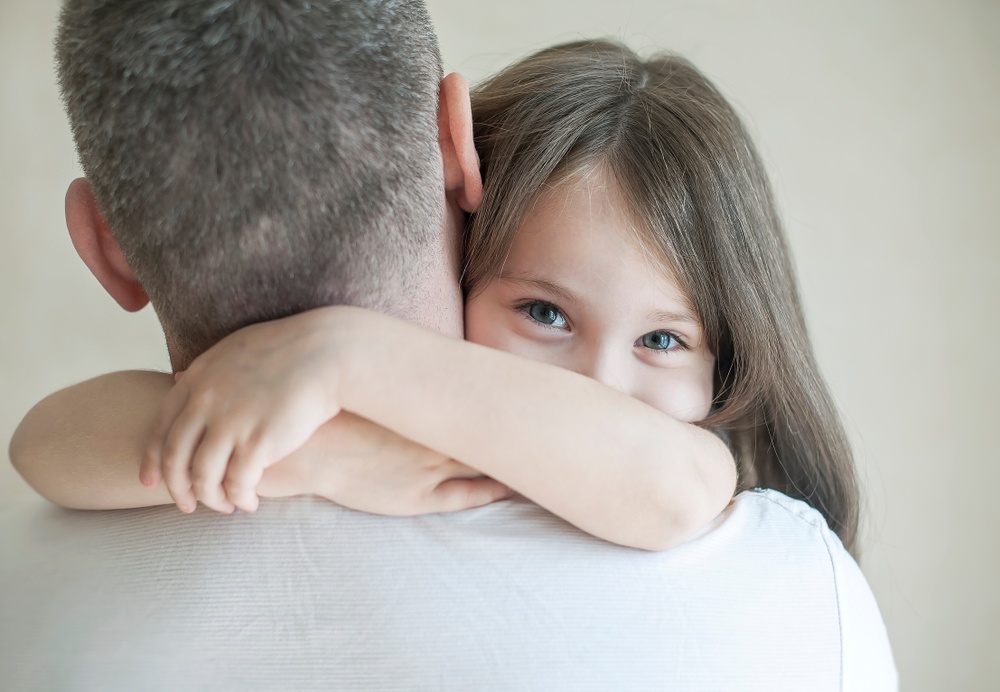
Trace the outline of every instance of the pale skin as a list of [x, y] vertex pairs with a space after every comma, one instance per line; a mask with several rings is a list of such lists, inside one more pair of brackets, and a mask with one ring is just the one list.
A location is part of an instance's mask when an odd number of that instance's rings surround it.
[[[711, 407], [714, 358], [681, 287], [632, 241], [630, 221], [618, 212], [603, 180], [587, 178], [556, 186], [542, 197], [516, 236], [502, 274], [466, 304], [467, 338], [491, 349], [452, 339], [395, 319], [353, 308], [322, 309], [240, 331], [198, 359], [168, 394], [153, 430], [142, 471], [143, 483], [154, 487], [162, 477], [178, 506], [190, 512], [198, 500], [220, 511], [257, 509], [257, 485], [273, 483], [264, 470], [301, 447], [300, 456], [309, 456], [314, 431], [349, 411], [439, 453], [438, 459], [455, 459], [521, 493], [587, 532], [620, 544], [654, 550], [675, 546], [710, 521], [730, 500], [736, 483], [734, 463], [725, 445], [712, 434], [689, 423], [705, 417]], [[348, 474], [327, 473], [328, 483], [312, 491], [338, 501]]]
[[[170, 374], [149, 372], [120, 372], [102, 376], [59, 391], [40, 402], [23, 418], [10, 443], [10, 461], [35, 490], [54, 503], [76, 509], [119, 509], [173, 503], [166, 487], [147, 488], [135, 481], [156, 415], [175, 380]], [[387, 514], [412, 514], [452, 511], [483, 505], [508, 495], [510, 489], [476, 471], [347, 412], [320, 427], [307, 444], [266, 471], [257, 492], [266, 496], [316, 494], [356, 509]], [[479, 161], [473, 143], [468, 84], [458, 73], [443, 78], [439, 92], [438, 127], [442, 228], [417, 291], [424, 299], [409, 310], [410, 318], [429, 328], [458, 338], [462, 333], [461, 293], [459, 289], [460, 240], [465, 214], [476, 209], [482, 194]], [[126, 260], [85, 178], [71, 183], [66, 196], [66, 224], [76, 252], [111, 297], [126, 311], [140, 310], [150, 299]], [[179, 371], [189, 364], [164, 326], [171, 363]]]
[[[587, 532], [623, 545], [655, 550], [675, 546], [710, 521], [730, 500], [737, 480], [730, 452], [714, 435], [689, 423], [706, 417], [711, 405], [714, 360], [693, 310], [678, 283], [642, 252], [603, 181], [590, 177], [558, 185], [543, 196], [518, 232], [502, 275], [474, 296], [466, 306], [467, 338], [492, 349], [453, 339], [392, 318], [353, 308], [326, 308], [240, 331], [199, 358], [167, 395], [152, 431], [141, 476], [150, 493], [162, 476], [173, 500], [187, 512], [199, 501], [222, 512], [257, 509], [257, 494], [275, 494], [276, 474], [264, 470], [291, 454], [314, 482], [311, 492], [357, 508], [386, 513], [410, 513], [391, 502], [376, 508], [378, 482], [361, 477], [358, 471], [399, 474], [412, 460], [387, 469], [386, 458], [417, 458], [416, 449], [437, 450], [426, 455], [440, 473], [417, 494], [421, 500], [441, 486], [453, 507], [496, 500], [509, 486]], [[370, 441], [376, 428], [369, 420], [399, 435], [398, 456], [382, 450], [365, 458], [382, 460], [380, 469], [337, 459], [346, 439]], [[331, 432], [349, 411], [365, 429], [352, 436]], [[286, 487], [303, 487], [298, 477]]]
[[[458, 510], [493, 502], [516, 490], [590, 533], [624, 545], [659, 550], [679, 543], [710, 521], [730, 501], [736, 482], [733, 459], [717, 437], [689, 423], [705, 418], [711, 405], [713, 359], [698, 322], [678, 282], [642, 252], [602, 181], [583, 178], [542, 198], [518, 234], [501, 276], [483, 288], [466, 306], [467, 336], [488, 349], [373, 313], [347, 308], [323, 309], [239, 331], [196, 360], [176, 386], [168, 374], [119, 372], [55, 394], [30, 411], [11, 442], [11, 459], [37, 490], [56, 503], [83, 508], [133, 507], [171, 502], [190, 512], [198, 500], [217, 511], [255, 510], [258, 496], [316, 494], [356, 509], [392, 515]], [[481, 193], [465, 102], [457, 106], [447, 93], [450, 76], [442, 83], [441, 142], [446, 204], [473, 210]], [[68, 218], [75, 245], [104, 286], [127, 310], [140, 308], [147, 301], [106, 228], [81, 238]], [[92, 225], [104, 223], [85, 190], [71, 188], [67, 209]], [[141, 457], [144, 486], [135, 483], [135, 469]]]
[[[137, 482], [138, 469], [160, 407], [173, 384], [173, 378], [165, 373], [131, 371], [108, 374], [57, 392], [36, 405], [23, 420], [11, 444], [11, 459], [31, 485], [50, 502], [74, 509], [121, 509], [170, 504], [174, 502], [165, 484], [150, 488]], [[308, 442], [291, 455], [266, 470], [256, 491], [263, 497], [281, 497], [312, 494], [358, 510], [389, 515], [410, 515], [461, 510], [486, 504], [509, 495], [509, 489], [474, 470], [347, 412], [317, 429]]]

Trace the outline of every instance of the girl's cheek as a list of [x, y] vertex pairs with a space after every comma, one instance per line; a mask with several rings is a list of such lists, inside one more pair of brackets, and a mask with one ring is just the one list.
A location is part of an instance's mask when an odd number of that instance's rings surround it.
[[659, 410], [683, 422], [696, 422], [707, 418], [710, 412], [712, 400], [712, 387], [711, 380], [706, 381], [701, 372], [673, 373], [658, 382], [649, 382], [654, 385], [636, 397]]
[[529, 359], [561, 367], [573, 369], [566, 350], [558, 340], [545, 337], [537, 326], [532, 326], [524, 317], [514, 313], [508, 308], [488, 312], [477, 310], [467, 310], [466, 325], [466, 340]]
[[499, 316], [493, 303], [486, 294], [480, 294], [475, 298], [467, 301], [465, 307], [465, 339], [478, 344], [495, 348], [500, 348], [495, 343], [499, 336]]

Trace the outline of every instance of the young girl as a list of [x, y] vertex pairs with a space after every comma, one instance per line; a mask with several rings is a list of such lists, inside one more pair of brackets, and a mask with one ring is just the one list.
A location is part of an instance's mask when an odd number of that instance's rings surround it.
[[[197, 499], [220, 511], [257, 508], [256, 490], [265, 468], [290, 455], [324, 460], [309, 463], [311, 491], [352, 507], [405, 514], [407, 509], [359, 500], [358, 479], [378, 467], [387, 482], [414, 457], [413, 447], [397, 455], [406, 461], [394, 469], [341, 461], [345, 438], [321, 435], [325, 423], [355, 414], [437, 453], [415, 463], [463, 464], [528, 497], [587, 532], [624, 545], [661, 550], [688, 538], [725, 508], [736, 487], [767, 486], [805, 500], [821, 511], [849, 550], [853, 548], [858, 518], [858, 494], [846, 440], [811, 355], [788, 252], [760, 160], [732, 108], [695, 68], [675, 56], [643, 61], [623, 47], [606, 42], [582, 42], [546, 49], [506, 69], [475, 91], [473, 113], [484, 181], [484, 200], [468, 226], [466, 242], [466, 342], [455, 341], [389, 317], [354, 308], [325, 308], [239, 331], [199, 357], [165, 398], [140, 475], [148, 487], [164, 479], [179, 507], [191, 512]], [[462, 480], [464, 466], [449, 471], [457, 496], [444, 510], [492, 501], [507, 489], [492, 481]], [[44, 453], [45, 445], [29, 433], [18, 445], [21, 466]], [[68, 415], [86, 402], [83, 391], [49, 416]], [[350, 444], [384, 434], [369, 424]], [[163, 386], [149, 386], [148, 398], [160, 402]], [[82, 446], [71, 455], [108, 453]]]

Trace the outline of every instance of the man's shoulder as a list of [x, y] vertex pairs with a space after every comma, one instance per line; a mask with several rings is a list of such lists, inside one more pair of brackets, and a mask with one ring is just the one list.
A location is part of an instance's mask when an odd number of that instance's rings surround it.
[[825, 526], [825, 521], [820, 513], [809, 504], [801, 500], [795, 499], [777, 490], [766, 488], [753, 488], [741, 492], [734, 498], [733, 503], [756, 511], [765, 511], [769, 509], [780, 509], [778, 513], [786, 518], [794, 524], [800, 524], [817, 529]]
[[21, 530], [5, 532], [4, 552], [23, 550], [51, 561], [53, 554], [65, 559], [65, 545], [88, 545], [91, 557], [110, 552], [139, 563], [150, 558], [150, 553], [182, 552], [189, 563], [203, 558], [216, 564], [221, 554], [243, 555], [251, 545], [260, 554], [283, 549], [290, 541], [312, 545], [319, 551], [314, 557], [342, 560], [359, 552], [369, 556], [385, 552], [398, 559], [398, 547], [405, 544], [412, 559], [476, 558], [483, 553], [496, 565], [508, 555], [513, 563], [524, 563], [528, 554], [547, 560], [585, 560], [612, 565], [644, 564], [643, 570], [696, 572], [734, 564], [754, 572], [782, 571], [830, 577], [850, 557], [820, 514], [810, 506], [774, 490], [753, 490], [740, 493], [720, 515], [687, 543], [664, 553], [647, 553], [610, 544], [583, 533], [524, 498], [459, 513], [423, 516], [406, 519], [368, 515], [311, 499], [270, 501], [255, 516], [225, 517], [201, 510], [194, 516], [185, 516], [168, 507], [110, 512], [69, 512], [35, 499], [1, 507], [7, 527], [20, 526]]
[[[739, 535], [744, 550], [758, 551], [772, 561], [771, 568], [807, 579], [799, 588], [798, 598], [812, 587], [828, 583], [836, 617], [836, 630], [839, 636], [841, 690], [898, 690], [898, 677], [885, 625], [871, 589], [859, 566], [817, 510], [804, 502], [793, 499], [775, 490], [755, 489], [740, 494], [735, 500], [725, 521], [733, 536]], [[807, 609], [803, 616], [809, 618]]]
[[251, 544], [256, 552], [266, 553], [287, 545], [290, 539], [301, 544], [315, 544], [320, 556], [342, 559], [359, 551], [369, 556], [383, 551], [396, 555], [399, 545], [407, 545], [412, 558], [438, 559], [446, 555], [451, 559], [488, 554], [495, 565], [509, 555], [513, 563], [524, 563], [526, 553], [552, 561], [585, 559], [613, 565], [643, 564], [647, 568], [661, 571], [713, 569], [725, 564], [740, 564], [745, 570], [770, 572], [779, 568], [796, 573], [830, 574], [848, 555], [819, 512], [808, 505], [771, 489], [742, 491], [716, 519], [685, 544], [664, 553], [647, 553], [610, 544], [585, 534], [523, 498], [460, 513], [422, 516], [408, 519], [368, 515], [311, 499], [269, 501], [256, 516], [226, 517], [202, 510], [190, 517], [167, 507], [111, 512], [74, 512], [57, 509], [35, 498], [1, 507], [7, 527], [19, 526], [23, 530], [5, 532], [5, 552], [21, 549], [42, 557], [48, 549], [65, 559], [65, 545], [89, 546], [88, 554], [116, 553], [141, 562], [154, 553], [183, 552], [189, 561], [201, 556], [215, 563], [222, 553], [244, 554]]
[[804, 580], [810, 589], [824, 586], [839, 609], [851, 604], [852, 594], [845, 594], [845, 588], [853, 588], [860, 576], [858, 565], [819, 511], [805, 502], [788, 496], [776, 490], [757, 488], [739, 493], [728, 507], [708, 526], [686, 545], [693, 550], [719, 556], [732, 564], [739, 564], [747, 575], [760, 575], [764, 580], [779, 572], [794, 580]]
[[681, 555], [686, 552], [691, 554], [688, 560], [690, 567], [696, 571], [706, 571], [719, 568], [740, 573], [742, 584], [752, 593], [780, 591], [792, 600], [809, 601], [835, 617], [838, 598], [837, 570], [842, 559], [851, 559], [837, 536], [828, 526], [823, 516], [808, 504], [772, 489], [754, 489], [740, 492], [725, 510], [710, 524], [677, 551]]
[[[100, 623], [100, 637], [64, 637], [56, 647], [75, 677], [105, 688], [111, 670], [120, 689], [150, 673], [127, 667], [130, 660], [150, 661], [149, 650], [172, 652], [151, 662], [167, 690], [188, 679], [234, 680], [249, 675], [262, 690], [293, 673], [308, 687], [323, 680], [364, 680], [366, 689], [397, 689], [409, 680], [437, 680], [447, 670], [441, 689], [623, 689], [624, 669], [636, 689], [667, 683], [681, 689], [746, 689], [749, 680], [762, 689], [837, 689], [842, 673], [866, 669], [841, 657], [842, 632], [863, 631], [871, 617], [841, 618], [843, 595], [838, 592], [838, 565], [854, 565], [816, 511], [774, 491], [742, 493], [710, 526], [682, 546], [658, 554], [625, 548], [590, 537], [526, 500], [509, 501], [462, 513], [409, 518], [375, 517], [311, 500], [266, 502], [256, 516], [182, 515], [173, 508], [87, 513], [62, 511], [37, 502], [0, 514], [10, 530], [0, 545], [0, 649], [9, 677], [43, 683], [54, 674], [45, 664], [60, 633], [83, 632], [81, 623]], [[862, 591], [867, 588], [859, 572], [848, 572]], [[336, 658], [312, 655], [314, 651], [340, 652]], [[460, 667], [452, 654], [465, 650]], [[111, 635], [129, 631], [128, 640]]]
[[750, 534], [758, 534], [761, 541], [780, 535], [785, 540], [797, 540], [824, 547], [828, 550], [842, 550], [843, 546], [820, 512], [804, 501], [792, 498], [776, 490], [765, 488], [755, 488], [739, 493], [720, 517], [732, 527]]

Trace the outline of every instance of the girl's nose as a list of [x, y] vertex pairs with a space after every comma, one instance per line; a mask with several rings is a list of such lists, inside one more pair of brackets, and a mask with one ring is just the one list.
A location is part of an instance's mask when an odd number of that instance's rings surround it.
[[574, 370], [580, 374], [585, 375], [619, 391], [631, 395], [626, 359], [620, 354], [611, 353], [609, 349], [593, 349], [582, 355]]

